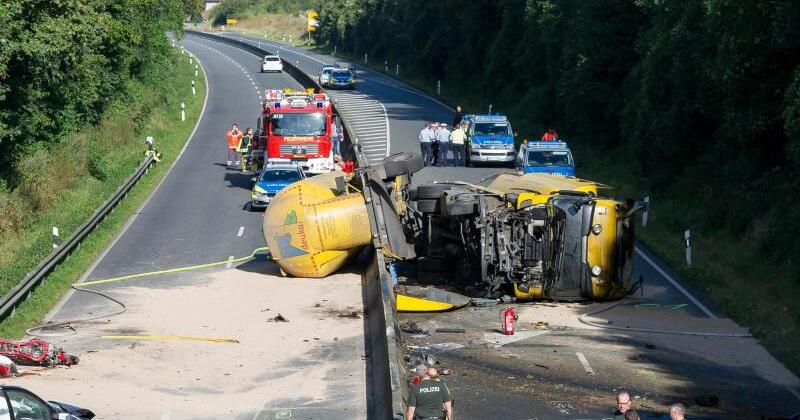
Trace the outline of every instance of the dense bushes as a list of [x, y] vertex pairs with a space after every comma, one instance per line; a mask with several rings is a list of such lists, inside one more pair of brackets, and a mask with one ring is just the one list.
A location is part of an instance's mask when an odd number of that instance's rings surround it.
[[21, 157], [35, 154], [38, 150], [51, 147], [66, 135], [88, 124], [95, 124], [109, 104], [127, 94], [127, 82], [133, 78], [159, 77], [159, 69], [163, 64], [168, 44], [165, 35], [167, 31], [180, 31], [184, 17], [191, 14], [201, 3], [195, 0], [0, 0], [0, 178], [7, 188], [20, 184], [22, 175], [14, 170]]
[[[789, 0], [754, 1], [718, 0], [699, 1], [615, 0], [600, 2], [577, 0], [477, 0], [473, 2], [408, 0], [330, 0], [321, 3], [321, 26], [316, 40], [360, 56], [365, 53], [379, 61], [386, 59], [409, 70], [406, 74], [426, 75], [430, 84], [442, 79], [442, 90], [474, 108], [485, 109], [488, 105], [510, 114], [518, 127], [532, 135], [553, 124], [580, 149], [623, 157], [635, 189], [686, 203], [685, 209], [673, 218], [663, 213], [660, 221], [681, 228], [692, 226], [709, 231], [725, 230], [737, 236], [752, 238], [763, 253], [785, 268], [800, 260], [800, 210], [789, 199], [800, 183], [800, 16], [800, 2]], [[795, 265], [792, 273], [796, 279], [800, 266]]]

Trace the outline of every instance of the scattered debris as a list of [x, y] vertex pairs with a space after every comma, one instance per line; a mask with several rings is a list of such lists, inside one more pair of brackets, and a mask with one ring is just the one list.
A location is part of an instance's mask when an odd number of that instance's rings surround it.
[[508, 295], [504, 295], [500, 298], [503, 303], [508, 303], [515, 302], [516, 300], [516, 298]]
[[477, 298], [473, 298], [469, 301], [473, 306], [480, 307], [485, 307], [494, 306], [498, 304], [500, 300], [496, 299]]
[[351, 318], [356, 319], [360, 318], [358, 311], [340, 311], [337, 315], [338, 317], [343, 318]]
[[416, 323], [416, 322], [411, 321], [409, 322], [402, 322], [399, 327], [401, 331], [411, 334], [417, 334], [426, 333], [428, 332], [424, 330], [419, 327]]
[[62, 365], [69, 366], [78, 364], [79, 357], [65, 353], [62, 348], [53, 347], [48, 343], [40, 339], [36, 339], [25, 341], [13, 341], [0, 339], [0, 355], [5, 356], [15, 363], [22, 365], [53, 366]]
[[320, 308], [321, 306], [321, 304], [319, 303], [317, 303], [313, 306], [316, 308]]
[[279, 313], [278, 314], [278, 315], [274, 317], [269, 318], [268, 321], [269, 322], [289, 322], [288, 319], [283, 316]]
[[533, 325], [535, 328], [544, 329], [548, 327], [550, 323], [542, 321], [539, 321], [533, 324]]
[[441, 375], [446, 375], [444, 376], [450, 375], [452, 374], [452, 370], [449, 368], [441, 368], [443, 369], [439, 369], [438, 372]]
[[464, 344], [449, 342], [444, 343], [430, 344], [429, 349], [437, 351], [450, 351], [455, 350], [466, 347]]
[[465, 333], [465, 329], [461, 327], [440, 327], [442, 328], [437, 328], [436, 327], [435, 332], [440, 333]]
[[270, 308], [266, 308], [264, 309], [261, 310], [262, 313], [270, 311]]
[[541, 367], [539, 368], [549, 369], [549, 367], [545, 365], [539, 364], [534, 364], [535, 367]]

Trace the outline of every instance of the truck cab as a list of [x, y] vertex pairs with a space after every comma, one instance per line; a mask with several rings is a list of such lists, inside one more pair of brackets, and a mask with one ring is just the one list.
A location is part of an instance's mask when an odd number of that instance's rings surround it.
[[575, 164], [571, 152], [566, 143], [562, 142], [546, 142], [538, 141], [536, 142], [529, 142], [527, 146], [523, 151], [521, 165], [524, 173], [541, 173], [555, 175], [575, 177]]
[[488, 115], [473, 115], [465, 117], [464, 122], [468, 123], [467, 132], [467, 159], [470, 166], [481, 163], [493, 163], [508, 164], [514, 162], [516, 154], [514, 150], [514, 137], [513, 130], [506, 115], [490, 114]]

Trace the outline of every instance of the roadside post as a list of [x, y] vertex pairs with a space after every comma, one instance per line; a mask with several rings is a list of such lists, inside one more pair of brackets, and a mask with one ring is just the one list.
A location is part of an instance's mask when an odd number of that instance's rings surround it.
[[644, 203], [644, 209], [642, 215], [642, 227], [646, 227], [647, 225], [649, 208], [650, 206], [650, 196], [646, 196], [643, 201]]
[[440, 96], [441, 88], [441, 82], [439, 79], [437, 82], [436, 92], [437, 90], [437, 96]]
[[288, 40], [289, 44], [292, 44], [292, 35], [289, 35]]
[[399, 64], [397, 64], [395, 68], [395, 75], [398, 76], [399, 76]]
[[691, 237], [690, 230], [687, 229], [684, 233], [685, 245], [685, 254], [686, 264], [689, 266], [693, 265], [692, 264], [692, 256], [691, 241], [690, 243]]
[[488, 113], [489, 114], [493, 113], [492, 112], [492, 108], [493, 108], [492, 104], [489, 104]]
[[181, 121], [184, 122], [185, 122], [186, 118], [185, 107], [185, 103], [183, 102], [181, 102]]
[[193, 63], [193, 58], [191, 54], [189, 54], [189, 64], [192, 65]]
[[59, 231], [58, 227], [53, 226], [52, 229], [52, 245], [53, 249], [55, 249], [59, 247], [61, 240], [60, 241]]
[[181, 55], [184, 55], [185, 54], [185, 50], [184, 46], [181, 46]]
[[388, 60], [385, 60], [384, 63], [385, 68], [385, 72], [388, 73]]
[[368, 53], [365, 53], [364, 56], [364, 63], [367, 64], [368, 58]]
[[191, 83], [192, 89], [192, 95], [195, 96], [196, 96], [196, 91], [195, 82], [193, 79]]
[[197, 64], [195, 64], [195, 77], [197, 77], [199, 73], [199, 68]]
[[333, 51], [332, 55], [335, 56], [337, 51], [337, 47], [335, 44], [333, 47]]

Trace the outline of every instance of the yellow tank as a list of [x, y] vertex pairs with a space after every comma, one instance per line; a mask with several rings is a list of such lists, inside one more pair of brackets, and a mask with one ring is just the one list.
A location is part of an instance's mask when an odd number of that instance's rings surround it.
[[301, 180], [286, 187], [275, 196], [266, 211], [263, 220], [263, 230], [265, 239], [274, 259], [285, 273], [300, 277], [324, 277], [336, 271], [354, 254], [371, 241], [370, 224], [363, 196], [359, 193], [342, 193], [337, 190], [336, 178], [346, 176], [343, 172], [336, 171]]

